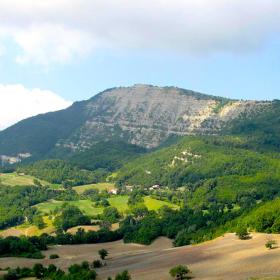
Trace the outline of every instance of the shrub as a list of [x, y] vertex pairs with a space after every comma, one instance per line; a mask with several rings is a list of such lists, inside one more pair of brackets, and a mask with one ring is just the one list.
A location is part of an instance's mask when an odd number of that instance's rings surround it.
[[277, 248], [277, 241], [275, 240], [268, 240], [265, 245], [266, 248], [271, 249]]
[[239, 239], [244, 240], [246, 240], [250, 238], [250, 236], [247, 230], [247, 227], [243, 225], [239, 226], [236, 230], [236, 235], [237, 235]]
[[102, 262], [99, 260], [94, 260], [92, 264], [93, 269], [94, 268], [98, 268], [102, 267]]
[[108, 251], [104, 249], [102, 249], [98, 251], [99, 254], [101, 259], [104, 260], [108, 255]]
[[123, 272], [116, 275], [115, 280], [131, 280], [131, 277], [129, 273], [127, 272], [129, 271], [123, 271]]
[[179, 265], [176, 266], [172, 268], [171, 268], [169, 272], [172, 277], [176, 277], [174, 278], [177, 279], [181, 280], [185, 279], [190, 272], [190, 271], [187, 266]]
[[49, 259], [55, 259], [59, 258], [59, 255], [55, 254], [51, 254], [49, 257]]

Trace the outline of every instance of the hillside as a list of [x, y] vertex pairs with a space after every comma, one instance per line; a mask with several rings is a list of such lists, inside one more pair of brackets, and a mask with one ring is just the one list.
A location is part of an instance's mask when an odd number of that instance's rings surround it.
[[244, 116], [250, 116], [261, 112], [270, 106], [271, 102], [237, 101], [211, 96], [173, 87], [160, 87], [144, 85], [136, 85], [132, 87], [123, 87], [110, 89], [103, 92], [86, 101], [74, 103], [71, 107], [61, 111], [41, 115], [24, 120], [0, 133], [0, 154], [3, 161], [9, 160], [15, 162], [27, 157], [34, 159], [49, 157], [56, 157], [61, 158], [78, 151], [82, 151], [104, 141], [123, 141], [147, 148], [155, 148], [172, 136], [207, 134], [216, 134], [233, 120]]
[[275, 196], [279, 191], [279, 183], [280, 159], [278, 154], [262, 153], [252, 150], [246, 149], [246, 138], [229, 136], [225, 137], [206, 137], [187, 137], [182, 139], [179, 143], [148, 154], [128, 163], [114, 175], [119, 185], [139, 185], [148, 187], [157, 184], [174, 189], [184, 187], [188, 206], [205, 207], [214, 203], [214, 202], [240, 204], [249, 205], [259, 199], [268, 199]]
[[121, 241], [112, 242], [104, 244], [66, 245], [58, 246], [54, 246], [49, 250], [44, 252], [48, 257], [52, 254], [58, 254], [61, 258], [54, 260], [35, 260], [19, 258], [4, 258], [0, 259], [0, 267], [11, 267], [24, 266], [31, 267], [36, 263], [41, 263], [45, 265], [52, 263], [61, 268], [66, 270], [70, 264], [79, 263], [86, 260], [90, 262], [98, 257], [98, 250], [105, 248], [109, 251], [109, 257], [106, 261], [107, 265], [98, 270], [99, 279], [105, 279], [125, 269], [130, 272], [133, 280], [149, 280], [153, 279], [170, 280], [169, 269], [178, 264], [187, 265], [192, 272], [193, 279], [204, 280], [228, 279], [230, 280], [259, 279], [274, 280], [279, 279], [280, 271], [279, 267], [280, 249], [268, 250], [264, 245], [269, 238], [273, 238], [280, 243], [280, 235], [275, 235], [271, 236], [266, 234], [253, 234], [253, 238], [248, 240], [240, 240], [233, 234], [226, 234], [226, 236], [194, 246], [186, 246], [173, 249], [170, 240], [163, 238], [156, 240], [152, 245], [148, 246], [129, 244], [125, 244]]

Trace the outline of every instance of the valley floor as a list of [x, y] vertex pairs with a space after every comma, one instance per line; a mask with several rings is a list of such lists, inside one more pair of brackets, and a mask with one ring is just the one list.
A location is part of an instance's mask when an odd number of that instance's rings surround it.
[[[151, 245], [147, 246], [132, 244], [124, 244], [120, 241], [108, 243], [89, 245], [76, 245], [56, 246], [45, 252], [46, 259], [42, 260], [34, 260], [18, 258], [0, 258], [0, 267], [32, 266], [35, 263], [40, 262], [46, 265], [53, 263], [61, 268], [65, 269], [74, 263], [79, 263], [85, 260], [92, 261], [98, 258], [98, 250], [104, 248], [109, 251], [109, 255], [106, 266], [97, 271], [101, 279], [107, 279], [108, 276], [112, 276], [121, 271], [128, 270], [131, 274], [133, 280], [170, 280], [169, 269], [178, 264], [188, 265], [192, 272], [195, 279], [208, 280], [214, 280], [230, 279], [239, 280], [255, 278], [270, 279], [276, 278], [265, 278], [280, 275], [280, 248], [269, 250], [265, 248], [265, 244], [268, 238], [274, 238], [280, 245], [280, 235], [254, 234], [252, 239], [248, 240], [238, 240], [234, 234], [231, 233], [224, 236], [208, 242], [198, 245], [173, 248], [171, 241], [165, 238], [160, 238]], [[48, 256], [55, 253], [61, 257], [55, 260], [49, 260]]]

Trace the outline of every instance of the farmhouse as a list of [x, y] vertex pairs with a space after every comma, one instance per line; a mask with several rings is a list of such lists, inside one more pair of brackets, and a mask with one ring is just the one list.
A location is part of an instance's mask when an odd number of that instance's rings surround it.
[[158, 184], [152, 186], [148, 189], [151, 190], [155, 190], [160, 189], [160, 185], [156, 185]]
[[118, 195], [117, 194], [117, 189], [112, 189], [107, 192], [110, 194]]

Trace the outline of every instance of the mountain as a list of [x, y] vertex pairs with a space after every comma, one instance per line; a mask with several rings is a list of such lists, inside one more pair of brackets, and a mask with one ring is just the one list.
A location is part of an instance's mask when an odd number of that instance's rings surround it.
[[234, 100], [207, 95], [174, 87], [159, 87], [147, 85], [136, 85], [131, 87], [122, 87], [109, 89], [86, 101], [77, 102], [65, 110], [40, 115], [22, 121], [5, 130], [0, 133], [0, 154], [3, 160], [10, 160], [19, 161], [23, 158], [37, 159], [51, 157], [64, 157], [72, 153], [83, 151], [101, 142], [112, 141], [120, 141], [147, 148], [156, 148], [173, 136], [194, 135], [214, 135], [221, 132], [224, 128], [229, 127], [233, 120], [246, 119], [254, 115], [260, 115], [271, 107], [271, 102], [244, 101]]

